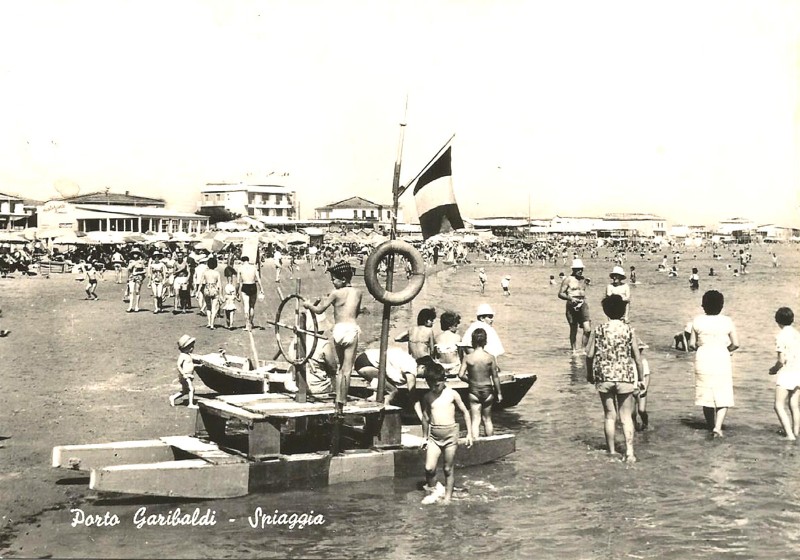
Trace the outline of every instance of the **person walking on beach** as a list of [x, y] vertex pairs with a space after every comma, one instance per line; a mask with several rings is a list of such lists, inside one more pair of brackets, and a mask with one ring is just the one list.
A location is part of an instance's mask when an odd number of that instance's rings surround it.
[[478, 271], [478, 277], [480, 285], [480, 294], [484, 294], [486, 284], [487, 280], [487, 276], [484, 268], [479, 268]]
[[[783, 429], [786, 439], [794, 442], [800, 434], [800, 333], [792, 326], [794, 319], [793, 311], [787, 307], [781, 307], [776, 312], [775, 321], [782, 328], [776, 339], [777, 358], [775, 363], [769, 370], [769, 375], [776, 375], [776, 387], [774, 408]], [[786, 412], [787, 403], [790, 413]]]
[[602, 308], [609, 321], [596, 327], [590, 334], [586, 350], [587, 382], [594, 384], [599, 394], [604, 411], [604, 432], [609, 455], [616, 456], [615, 438], [616, 424], [618, 414], [621, 421], [626, 445], [624, 460], [628, 462], [636, 462], [633, 443], [634, 433], [633, 417], [635, 400], [633, 394], [636, 389], [643, 390], [643, 367], [633, 328], [623, 320], [627, 305], [619, 295], [615, 294], [602, 299]]
[[486, 331], [482, 328], [476, 328], [472, 333], [472, 344], [473, 352], [466, 356], [461, 365], [458, 377], [469, 384], [469, 391], [468, 395], [472, 433], [475, 438], [480, 437], [480, 426], [483, 422], [485, 435], [489, 437], [493, 435], [493, 424], [491, 416], [491, 408], [495, 402], [502, 402], [502, 393], [498, 373], [498, 369], [495, 357], [485, 350], [487, 338]]
[[584, 266], [581, 259], [574, 259], [571, 266], [572, 272], [570, 276], [565, 277], [559, 290], [558, 298], [566, 301], [566, 318], [570, 328], [569, 336], [571, 351], [576, 354], [577, 331], [580, 326], [583, 330], [583, 336], [581, 349], [585, 348], [591, 331], [591, 322], [588, 303], [586, 299], [586, 293], [587, 279], [583, 276]]
[[504, 296], [510, 296], [510, 282], [511, 278], [510, 275], [505, 275], [501, 280], [501, 286], [503, 293]]
[[238, 276], [238, 294], [241, 298], [243, 302], [243, 308], [245, 319], [245, 330], [252, 330], [254, 327], [255, 308], [257, 296], [264, 296], [263, 287], [261, 283], [260, 274], [257, 267], [250, 262], [248, 256], [245, 255], [241, 257], [242, 264]]
[[114, 268], [116, 276], [115, 283], [119, 284], [123, 284], [123, 273], [124, 259], [119, 250], [117, 248], [112, 255], [111, 262]]
[[194, 387], [193, 383], [194, 375], [194, 364], [191, 354], [194, 349], [196, 339], [188, 335], [182, 335], [178, 341], [179, 355], [177, 362], [178, 376], [178, 380], [181, 386], [181, 391], [175, 393], [169, 397], [170, 406], [174, 407], [177, 399], [185, 395], [188, 396], [187, 408], [199, 408], [194, 402]]
[[162, 310], [166, 276], [166, 268], [163, 262], [161, 262], [161, 252], [155, 251], [152, 255], [148, 270], [149, 281], [148, 286], [152, 291], [154, 303], [154, 308], [153, 313], [160, 313]]
[[282, 267], [282, 256], [281, 252], [276, 245], [273, 255], [273, 260], [275, 268], [275, 282], [278, 283], [280, 282], [280, 278]]
[[215, 329], [215, 321], [220, 308], [221, 280], [220, 274], [217, 270], [217, 259], [213, 257], [207, 261], [207, 267], [200, 280], [200, 284], [199, 288], [204, 298], [207, 321], [207, 328], [211, 329]]
[[733, 322], [729, 317], [720, 314], [724, 305], [724, 296], [720, 291], [710, 290], [702, 296], [702, 305], [705, 315], [699, 315], [692, 320], [692, 330], [689, 342], [689, 348], [696, 349], [695, 364], [695, 405], [702, 406], [706, 423], [714, 438], [723, 438], [723, 424], [728, 408], [734, 406], [734, 399], [731, 354], [739, 347], [737, 333]]
[[304, 300], [303, 306], [317, 314], [324, 312], [328, 307], [333, 306], [335, 324], [332, 330], [332, 336], [335, 346], [339, 367], [336, 378], [336, 397], [337, 413], [341, 414], [346, 401], [349, 390], [351, 373], [353, 368], [360, 330], [357, 321], [361, 308], [362, 294], [360, 290], [351, 286], [353, 268], [348, 262], [342, 261], [328, 269], [334, 289], [316, 305]]
[[[431, 493], [421, 501], [425, 505], [434, 503], [442, 499], [445, 504], [450, 502], [455, 484], [454, 469], [456, 451], [458, 446], [459, 426], [455, 418], [456, 407], [460, 410], [465, 420], [467, 430], [466, 447], [471, 447], [473, 443], [473, 434], [468, 411], [461, 398], [455, 390], [446, 386], [445, 381], [446, 377], [443, 367], [432, 361], [427, 367], [425, 378], [430, 388], [422, 400], [422, 427], [426, 442], [422, 445], [426, 448], [425, 471], [427, 486]], [[436, 473], [439, 459], [443, 455], [443, 471], [445, 479], [444, 489], [436, 480]]]
[[128, 281], [129, 303], [127, 312], [139, 312], [139, 305], [141, 286], [144, 280], [146, 273], [146, 265], [139, 250], [135, 250], [131, 255], [131, 259], [128, 266]]

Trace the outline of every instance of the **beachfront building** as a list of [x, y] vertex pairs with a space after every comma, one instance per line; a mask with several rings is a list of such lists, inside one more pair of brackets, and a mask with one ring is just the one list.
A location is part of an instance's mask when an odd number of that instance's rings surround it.
[[610, 237], [627, 238], [663, 239], [667, 234], [666, 221], [663, 217], [651, 214], [627, 213], [611, 213], [603, 216], [596, 232], [598, 237], [605, 238]]
[[720, 235], [734, 236], [735, 234], [748, 233], [756, 230], [756, 224], [752, 220], [745, 218], [731, 218], [731, 219], [720, 221], [717, 227], [716, 233]]
[[463, 220], [467, 229], [477, 231], [475, 232], [488, 231], [499, 237], [508, 237], [525, 236], [529, 227], [529, 221], [527, 218], [507, 217], [488, 217], [486, 218], [466, 218]]
[[[363, 222], [382, 223], [392, 222], [392, 205], [378, 204], [358, 196], [354, 196], [331, 204], [315, 208], [315, 219], [339, 222], [348, 222], [359, 223]], [[399, 223], [403, 221], [402, 211], [398, 210], [397, 218]]]
[[30, 204], [26, 204], [26, 200], [18, 196], [4, 193], [0, 193], [0, 229], [23, 229], [32, 225], [31, 220], [33, 219], [34, 213]]
[[209, 217], [171, 210], [158, 206], [142, 206], [99, 204], [77, 204], [60, 199], [47, 201], [37, 208], [38, 226], [41, 231], [56, 230], [79, 232], [120, 232], [143, 233], [149, 232], [160, 233], [202, 233], [208, 229]]
[[296, 196], [296, 191], [282, 185], [259, 185], [240, 183], [208, 183], [200, 192], [200, 201], [198, 207], [201, 212], [206, 213], [215, 209], [221, 209], [238, 216], [246, 216], [257, 219], [268, 218], [270, 222], [282, 221], [296, 219], [298, 215]]
[[550, 229], [550, 233], [572, 235], [592, 235], [597, 231], [603, 228], [603, 219], [598, 217], [569, 217], [557, 216], [551, 219]]
[[166, 204], [164, 199], [147, 197], [130, 194], [130, 190], [123, 193], [115, 193], [110, 191], [110, 188], [106, 190], [68, 197], [61, 199], [63, 201], [75, 205], [104, 205], [140, 207], [161, 208], [165, 208]]
[[776, 242], [796, 240], [800, 240], [800, 229], [775, 225], [773, 224], [766, 224], [758, 227], [756, 230], [758, 234], [764, 241], [771, 242]]

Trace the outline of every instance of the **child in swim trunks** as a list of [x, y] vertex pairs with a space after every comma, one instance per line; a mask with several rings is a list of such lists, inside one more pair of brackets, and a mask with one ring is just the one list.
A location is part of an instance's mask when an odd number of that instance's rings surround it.
[[342, 261], [328, 269], [334, 289], [316, 305], [304, 301], [303, 306], [319, 315], [329, 307], [333, 305], [335, 324], [331, 332], [336, 351], [339, 367], [336, 378], [336, 395], [337, 411], [341, 412], [346, 402], [350, 384], [350, 379], [356, 353], [360, 331], [359, 327], [356, 321], [360, 312], [362, 297], [362, 292], [350, 285], [353, 274], [353, 267], [347, 262]]
[[185, 395], [188, 396], [187, 408], [199, 408], [194, 402], [194, 388], [193, 384], [194, 374], [194, 364], [190, 353], [194, 350], [195, 338], [188, 335], [183, 335], [178, 342], [178, 346], [180, 353], [177, 362], [177, 366], [179, 374], [178, 378], [182, 389], [169, 397], [170, 406], [174, 407], [177, 399]]
[[[459, 426], [455, 418], [455, 409], [459, 409], [467, 421], [468, 412], [461, 398], [456, 391], [446, 386], [444, 368], [439, 364], [430, 361], [426, 369], [426, 380], [430, 388], [422, 400], [422, 420], [423, 432], [426, 436], [425, 446], [426, 450], [425, 472], [427, 487], [433, 491], [422, 500], [422, 504], [431, 504], [443, 498], [444, 503], [450, 503], [454, 486], [454, 460], [458, 444]], [[436, 481], [436, 472], [439, 459], [443, 454], [444, 489]], [[466, 421], [467, 430], [466, 447], [472, 447], [473, 433], [470, 423]]]
[[472, 432], [478, 438], [480, 434], [480, 426], [483, 422], [486, 437], [493, 435], [493, 423], [491, 417], [491, 408], [494, 403], [502, 401], [502, 396], [496, 360], [494, 356], [486, 351], [487, 335], [483, 328], [476, 328], [472, 334], [472, 342], [473, 352], [467, 355], [463, 361], [459, 373], [459, 378], [469, 384], [469, 401]]
[[[637, 338], [637, 342], [641, 358], [643, 370], [643, 384], [638, 390], [634, 392], [636, 403], [633, 414], [633, 420], [636, 431], [644, 431], [648, 429], [649, 425], [649, 416], [646, 410], [647, 400], [647, 393], [650, 381], [650, 374], [649, 363], [641, 353], [649, 346], [641, 340]], [[641, 423], [637, 423], [637, 413], [641, 420]]]
[[[792, 325], [794, 318], [793, 311], [787, 307], [782, 307], [775, 313], [775, 321], [782, 328], [776, 339], [777, 361], [769, 370], [769, 375], [776, 375], [776, 387], [774, 408], [785, 433], [785, 439], [793, 441], [800, 435], [800, 334]], [[787, 401], [789, 406], [790, 414], [786, 412]]]

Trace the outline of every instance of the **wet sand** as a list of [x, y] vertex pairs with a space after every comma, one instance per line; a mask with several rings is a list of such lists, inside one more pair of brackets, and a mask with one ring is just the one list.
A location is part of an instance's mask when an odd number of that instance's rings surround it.
[[[197, 338], [195, 353], [207, 353], [222, 348], [230, 355], [251, 356], [251, 348], [240, 308], [236, 315], [234, 332], [221, 328], [225, 320], [218, 317], [216, 330], [205, 329], [206, 319], [195, 307], [191, 314], [153, 313], [153, 299], [142, 296], [139, 313], [126, 313], [127, 304], [123, 302], [124, 285], [115, 283], [113, 273], [106, 273], [97, 288], [98, 301], [85, 300], [84, 284], [71, 274], [55, 274], [48, 278], [0, 278], [0, 305], [3, 311], [0, 328], [12, 330], [9, 336], [0, 340], [0, 360], [2, 376], [0, 436], [2, 464], [0, 472], [0, 555], [25, 556], [25, 550], [9, 548], [20, 528], [35, 526], [40, 513], [68, 507], [88, 499], [88, 477], [80, 479], [50, 467], [52, 448], [57, 445], [141, 439], [193, 433], [195, 412], [183, 406], [170, 408], [167, 397], [179, 388], [176, 377], [177, 341], [184, 332]], [[265, 326], [264, 319], [272, 319], [279, 302], [272, 267], [264, 266], [266, 300], [257, 302], [257, 325]], [[303, 267], [296, 276], [301, 278], [301, 292], [308, 297], [325, 295], [331, 289], [329, 277], [320, 267], [314, 272]], [[382, 307], [366, 294], [361, 324], [365, 334], [361, 345], [373, 342], [379, 335]], [[277, 351], [271, 326], [254, 330], [259, 359], [272, 359]], [[285, 296], [295, 291], [296, 283], [285, 271], [280, 286]], [[197, 395], [211, 392], [198, 379]], [[355, 277], [352, 284], [363, 287], [363, 278]]]

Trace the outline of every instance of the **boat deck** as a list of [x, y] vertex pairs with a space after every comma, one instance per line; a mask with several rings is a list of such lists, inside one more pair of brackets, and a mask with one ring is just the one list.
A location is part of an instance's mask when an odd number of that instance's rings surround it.
[[354, 398], [345, 405], [342, 417], [337, 417], [333, 400], [298, 403], [289, 395], [281, 393], [243, 395], [222, 395], [212, 399], [197, 398], [198, 408], [196, 427], [196, 435], [241, 452], [250, 459], [261, 460], [287, 454], [325, 450], [330, 447], [335, 425], [337, 421], [344, 431], [350, 448], [388, 448], [401, 446], [401, 408]]

